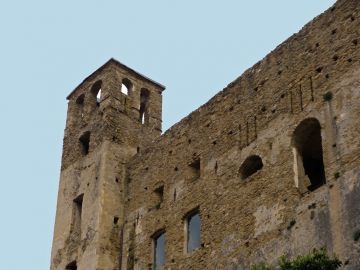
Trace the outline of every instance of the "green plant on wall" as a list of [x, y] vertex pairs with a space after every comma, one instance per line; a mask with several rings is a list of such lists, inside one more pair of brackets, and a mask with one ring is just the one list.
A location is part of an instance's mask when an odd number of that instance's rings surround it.
[[273, 267], [267, 266], [263, 263], [258, 265], [251, 266], [251, 270], [335, 270], [339, 268], [343, 263], [336, 257], [330, 258], [325, 249], [318, 250], [314, 249], [313, 252], [303, 256], [299, 256], [294, 259], [290, 260], [284, 256], [280, 258], [278, 267]]

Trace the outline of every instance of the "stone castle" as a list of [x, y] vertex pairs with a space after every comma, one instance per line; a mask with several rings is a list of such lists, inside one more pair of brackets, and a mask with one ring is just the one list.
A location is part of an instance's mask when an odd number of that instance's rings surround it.
[[360, 231], [360, 0], [338, 0], [335, 5], [312, 21], [226, 87], [205, 104], [162, 134], [162, 93], [165, 87], [115, 60], [111, 59], [82, 82], [68, 97], [68, 106], [51, 261], [51, 270], [215, 269], [249, 269], [252, 264], [263, 262], [275, 264], [281, 255], [295, 256], [307, 253], [314, 248], [326, 247], [330, 253], [335, 253], [345, 264], [344, 269], [360, 270], [360, 242], [353, 236]]

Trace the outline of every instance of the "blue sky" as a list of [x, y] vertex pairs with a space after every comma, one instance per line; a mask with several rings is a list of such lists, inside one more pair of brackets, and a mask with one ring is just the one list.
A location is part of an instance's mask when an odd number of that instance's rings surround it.
[[307, 22], [333, 4], [334, 0], [315, 1], [311, 0], [295, 1], [284, 0], [262, 1], [227, 0], [223, 1], [205, 0], [168, 1], [164, 0], [146, 1], [134, 0], [130, 1], [114, 0], [97, 1], [93, 0], [62, 1], [36, 0], [31, 1], [1, 0], [0, 5], [0, 57], [1, 91], [0, 121], [1, 125], [0, 140], [1, 187], [0, 192], [0, 239], [1, 269], [49, 269], [50, 254], [60, 167], [62, 140], [67, 107], [66, 96], [87, 76], [112, 57], [166, 86], [163, 102], [163, 130], [165, 130], [205, 102], [288, 37], [299, 30]]

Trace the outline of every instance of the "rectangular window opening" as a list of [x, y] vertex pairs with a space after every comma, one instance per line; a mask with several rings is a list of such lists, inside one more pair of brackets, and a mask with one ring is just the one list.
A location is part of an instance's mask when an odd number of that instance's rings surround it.
[[188, 214], [185, 219], [185, 223], [186, 243], [186, 249], [187, 253], [190, 253], [197, 249], [201, 247], [201, 223], [199, 211], [198, 209], [195, 209]]
[[160, 231], [154, 234], [153, 239], [153, 248], [154, 246], [153, 256], [154, 260], [153, 261], [153, 269], [156, 270], [162, 269], [162, 268], [165, 264], [165, 231], [163, 230]]
[[140, 94], [140, 102], [139, 117], [139, 121], [143, 124], [147, 125], [149, 122], [149, 101], [150, 93], [148, 89], [142, 88]]
[[154, 190], [154, 192], [156, 196], [156, 203], [155, 207], [158, 209], [160, 208], [162, 203], [164, 199], [164, 187], [163, 185], [159, 187]]
[[84, 194], [80, 194], [80, 195], [76, 197], [73, 201], [73, 231], [79, 234], [80, 236], [81, 230], [81, 220], [82, 214], [83, 200]]
[[201, 165], [200, 161], [200, 157], [196, 157], [188, 164], [189, 168], [189, 177], [191, 180], [195, 180], [199, 178], [200, 178], [200, 169]]
[[82, 155], [85, 156], [89, 153], [90, 141], [90, 132], [88, 131], [84, 133], [79, 139], [79, 140], [81, 147]]

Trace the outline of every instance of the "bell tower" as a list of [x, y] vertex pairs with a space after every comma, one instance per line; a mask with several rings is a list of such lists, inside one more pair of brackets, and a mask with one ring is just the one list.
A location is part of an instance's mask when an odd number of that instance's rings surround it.
[[146, 77], [117, 61], [111, 59], [83, 81], [68, 97], [68, 111], [64, 139], [60, 179], [51, 260], [51, 270], [75, 269], [84, 270], [100, 269], [107, 270], [120, 269], [119, 262], [121, 257], [122, 235], [122, 226], [124, 222], [124, 201], [126, 169], [127, 162], [142, 149], [149, 144], [161, 134], [162, 114], [162, 93], [164, 86]]

